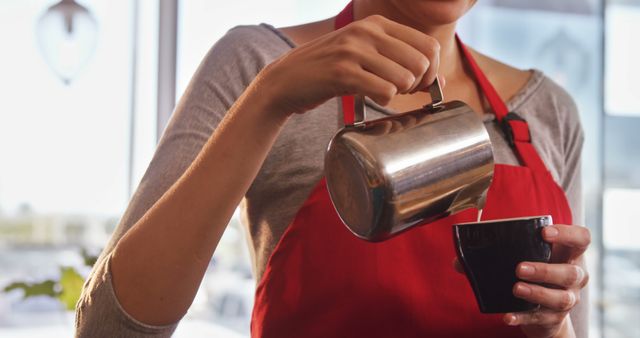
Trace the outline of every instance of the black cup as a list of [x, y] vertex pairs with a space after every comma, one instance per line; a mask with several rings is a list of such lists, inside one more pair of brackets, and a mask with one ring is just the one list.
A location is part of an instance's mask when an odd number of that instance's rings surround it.
[[551, 245], [542, 239], [542, 229], [546, 226], [552, 224], [552, 216], [529, 217], [456, 224], [453, 229], [455, 245], [458, 257], [465, 271], [473, 290], [481, 312], [486, 313], [500, 313], [526, 311], [535, 309], [539, 306], [515, 297], [512, 290], [514, 285], [518, 280], [515, 273], [516, 268], [519, 263], [524, 261], [539, 262], [549, 262], [551, 254]]

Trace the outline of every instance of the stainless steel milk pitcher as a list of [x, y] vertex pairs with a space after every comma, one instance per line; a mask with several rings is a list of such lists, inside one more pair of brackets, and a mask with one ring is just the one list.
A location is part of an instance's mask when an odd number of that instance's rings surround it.
[[343, 222], [356, 236], [369, 241], [381, 241], [415, 225], [436, 220], [470, 207], [483, 208], [489, 186], [493, 177], [494, 163], [492, 147], [488, 133], [480, 116], [463, 102], [455, 101], [444, 103], [440, 86], [437, 80], [429, 87], [432, 103], [416, 110], [366, 122], [364, 97], [355, 97], [356, 122], [341, 129], [330, 142], [325, 157], [325, 170], [326, 182], [332, 203]]

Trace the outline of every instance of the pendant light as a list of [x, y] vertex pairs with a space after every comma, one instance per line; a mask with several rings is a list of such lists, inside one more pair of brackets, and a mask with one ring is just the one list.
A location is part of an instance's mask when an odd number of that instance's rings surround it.
[[65, 84], [69, 84], [82, 70], [92, 56], [96, 46], [98, 29], [96, 21], [87, 8], [79, 4], [74, 0], [62, 0], [47, 9], [37, 23], [37, 38], [39, 46], [46, 62], [54, 72]]

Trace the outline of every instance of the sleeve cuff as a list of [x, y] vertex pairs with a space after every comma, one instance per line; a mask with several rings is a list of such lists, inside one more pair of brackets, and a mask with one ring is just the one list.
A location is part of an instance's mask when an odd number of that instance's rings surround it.
[[126, 312], [118, 300], [113, 287], [110, 269], [111, 254], [108, 254], [95, 268], [85, 285], [80, 299], [77, 305], [76, 322], [76, 337], [170, 337], [178, 325], [178, 322], [167, 325], [159, 326], [146, 324], [139, 321]]

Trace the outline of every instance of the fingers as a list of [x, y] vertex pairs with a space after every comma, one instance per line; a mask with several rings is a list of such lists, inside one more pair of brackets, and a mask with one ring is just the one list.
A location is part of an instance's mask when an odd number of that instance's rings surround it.
[[417, 82], [416, 76], [423, 76], [419, 72], [415, 72], [406, 68], [410, 66], [400, 64], [392, 59], [376, 54], [363, 52], [360, 57], [361, 59], [361, 64], [363, 68], [394, 84], [396, 87], [398, 93], [407, 93], [415, 87]]
[[389, 35], [399, 40], [403, 41], [417, 50], [429, 60], [430, 65], [421, 80], [421, 83], [415, 88], [418, 90], [426, 88], [435, 80], [439, 66], [440, 60], [440, 44], [436, 39], [421, 32], [413, 28], [388, 20], [383, 25], [384, 31]]
[[539, 304], [545, 308], [556, 311], [568, 311], [576, 305], [578, 301], [578, 297], [573, 290], [552, 289], [538, 285], [523, 282], [519, 282], [514, 285], [513, 294], [517, 297], [528, 301], [535, 304]]
[[412, 73], [416, 80], [410, 92], [426, 89], [435, 79], [440, 61], [440, 45], [436, 39], [410, 27], [399, 24], [378, 15], [374, 15], [351, 25], [350, 29], [353, 34], [370, 41], [375, 45], [377, 53], [388, 58], [401, 65]]
[[560, 326], [568, 315], [564, 312], [558, 312], [545, 309], [535, 310], [526, 312], [514, 313], [508, 313], [504, 315], [503, 319], [505, 323], [512, 326], [523, 325], [535, 325], [545, 327]]
[[543, 228], [543, 236], [544, 240], [550, 243], [564, 246], [570, 249], [570, 254], [571, 258], [575, 258], [583, 254], [591, 243], [591, 235], [589, 229], [583, 226], [571, 225], [553, 225]]
[[380, 105], [386, 106], [397, 93], [397, 87], [392, 83], [364, 69], [357, 69], [354, 71], [347, 71], [345, 77], [344, 82], [346, 86], [346, 93], [339, 93], [340, 95], [347, 94], [361, 94], [367, 96]]
[[403, 41], [383, 34], [380, 34], [379, 38], [376, 44], [377, 51], [379, 54], [388, 58], [414, 75], [414, 81], [411, 86], [411, 87], [406, 90], [399, 90], [400, 93], [413, 92], [421, 88], [420, 86], [423, 81], [425, 74], [427, 74], [432, 65], [432, 61], [417, 49]]
[[577, 288], [579, 289], [584, 287], [588, 281], [588, 273], [580, 266], [572, 264], [552, 264], [532, 262], [524, 262], [519, 264], [516, 270], [516, 275], [521, 279], [532, 282], [538, 283], [542, 283], [566, 289]]

